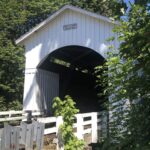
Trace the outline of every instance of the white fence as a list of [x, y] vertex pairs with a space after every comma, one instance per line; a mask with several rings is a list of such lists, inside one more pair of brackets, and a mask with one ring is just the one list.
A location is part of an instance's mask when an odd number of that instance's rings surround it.
[[32, 150], [34, 146], [35, 148], [36, 146], [37, 150], [41, 150], [43, 149], [44, 125], [43, 123], [35, 122], [35, 121], [31, 124], [27, 124], [23, 122], [18, 126], [5, 125], [3, 129], [1, 129], [0, 140], [0, 150], [17, 150], [21, 149]]
[[[86, 134], [90, 134], [91, 138], [91, 143], [95, 143], [98, 141], [98, 137], [105, 137], [107, 132], [107, 116], [105, 112], [93, 112], [89, 113], [78, 114], [75, 116], [74, 131], [76, 136], [80, 139], [84, 139], [84, 137]], [[39, 116], [43, 113], [39, 112], [32, 112], [32, 118], [35, 118], [37, 121], [45, 124], [44, 135], [55, 133], [57, 136], [59, 127], [63, 122], [63, 121], [61, 116], [57, 117], [41, 117]], [[29, 116], [32, 121], [31, 117], [31, 113], [30, 116], [27, 112], [21, 111], [10, 111], [6, 112], [0, 112], [0, 122], [11, 121], [20, 121], [24, 120], [26, 121]], [[98, 136], [98, 131], [102, 134]]]
[[16, 111], [13, 110], [9, 111], [4, 111], [0, 112], [0, 124], [2, 122], [17, 121], [22, 121], [22, 120], [26, 121], [27, 119], [31, 119], [35, 117], [36, 118], [44, 114], [42, 113], [44, 112], [32, 111], [33, 112], [29, 111]]
[[[74, 124], [75, 134], [79, 139], [83, 139], [85, 134], [91, 134], [91, 141], [92, 143], [96, 143], [98, 140], [98, 130], [105, 130], [105, 135], [106, 133], [106, 114], [104, 119], [104, 113], [97, 112], [93, 112], [91, 113], [77, 114], [75, 117], [76, 122]], [[62, 117], [60, 116], [58, 117], [51, 117], [41, 118], [37, 118], [37, 122], [38, 121], [46, 124], [52, 124], [54, 125], [51, 127], [46, 127], [45, 128], [44, 133], [45, 135], [48, 134], [56, 133], [57, 136], [59, 126], [63, 123]], [[104, 121], [105, 119], [105, 123]]]

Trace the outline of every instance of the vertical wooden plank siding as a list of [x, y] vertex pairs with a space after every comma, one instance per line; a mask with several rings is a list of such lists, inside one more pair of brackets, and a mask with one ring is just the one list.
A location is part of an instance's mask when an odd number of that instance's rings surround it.
[[[38, 110], [42, 111], [45, 110], [49, 110], [50, 112], [52, 105], [52, 99], [57, 96], [59, 95], [59, 75], [55, 73], [54, 73], [39, 69], [35, 70], [34, 71], [29, 69], [25, 74], [25, 86], [28, 82], [30, 82], [27, 87], [26, 85], [25, 87], [24, 94], [24, 109], [29, 110]], [[28, 87], [29, 86], [30, 86], [30, 88]], [[32, 98], [32, 102], [31, 100]]]
[[[37, 67], [41, 61], [43, 61], [46, 56], [61, 47], [73, 45], [86, 47], [92, 49], [107, 59], [107, 55], [106, 54], [108, 50], [108, 45], [113, 44], [116, 49], [119, 45], [117, 38], [111, 43], [105, 40], [112, 35], [114, 35], [112, 31], [114, 24], [80, 13], [73, 10], [66, 9], [64, 12], [55, 18], [49, 23], [24, 41], [26, 62], [25, 69], [25, 73], [24, 96], [24, 109], [27, 110], [51, 109], [51, 102], [53, 97], [57, 95], [58, 97], [58, 91], [54, 88], [58, 87], [53, 88], [53, 85], [57, 84], [59, 86], [56, 82], [56, 75], [50, 73], [48, 77], [49, 73], [42, 71], [38, 71], [38, 74], [36, 74], [37, 70]], [[78, 24], [76, 29], [66, 30], [63, 29], [64, 25], [74, 24]], [[40, 85], [37, 84], [37, 80]], [[117, 37], [117, 35], [114, 36]]]
[[[107, 39], [109, 34], [112, 33], [112, 29], [114, 26], [113, 24], [106, 22], [102, 20], [96, 19], [92, 17], [76, 12], [70, 10], [66, 10], [66, 11], [52, 21], [43, 28], [39, 30], [39, 31], [24, 42], [26, 49], [26, 54], [25, 52], [26, 58], [26, 68], [35, 68], [46, 55], [52, 52], [58, 48], [63, 47], [69, 45], [75, 45], [84, 46], [92, 49], [103, 55], [100, 51], [101, 46], [102, 44], [106, 44], [107, 45], [106, 39]], [[69, 30], [65, 30], [64, 32], [63, 27], [65, 25], [72, 24], [74, 23], [78, 24], [77, 25], [77, 29]], [[119, 43], [116, 38], [113, 44], [115, 44], [115, 42]], [[86, 44], [89, 43], [89, 45]], [[32, 64], [31, 62], [32, 59]]]
[[[40, 97], [41, 101], [40, 105], [42, 106], [42, 109], [45, 109], [49, 111], [49, 113], [52, 107], [52, 102], [53, 98], [59, 95], [59, 75], [55, 73], [50, 72], [39, 69], [37, 71], [37, 83], [39, 87]], [[45, 104], [43, 107], [42, 104]]]

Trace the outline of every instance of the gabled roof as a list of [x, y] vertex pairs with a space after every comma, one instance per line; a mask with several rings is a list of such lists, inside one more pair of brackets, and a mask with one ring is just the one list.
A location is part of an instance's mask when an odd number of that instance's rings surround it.
[[111, 23], [116, 24], [117, 24], [119, 23], [115, 21], [115, 22], [109, 18], [89, 11], [73, 6], [69, 5], [65, 5], [65, 6], [61, 8], [61, 9], [57, 11], [52, 15], [37, 25], [26, 33], [16, 40], [16, 44], [20, 44], [22, 42], [34, 33], [43, 27], [56, 17], [63, 12], [68, 9], [71, 10], [81, 13], [85, 15], [87, 15], [95, 18], [101, 20]]

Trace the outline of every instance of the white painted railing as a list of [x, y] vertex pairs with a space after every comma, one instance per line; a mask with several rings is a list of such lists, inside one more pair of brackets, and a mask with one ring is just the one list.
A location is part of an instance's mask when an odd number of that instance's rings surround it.
[[[75, 135], [80, 139], [84, 139], [84, 135], [87, 134], [91, 134], [91, 142], [93, 143], [97, 142], [98, 138], [98, 129], [100, 132], [102, 137], [103, 135], [103, 138], [106, 134], [106, 125], [107, 119], [105, 114], [104, 116], [104, 112], [90, 112], [92, 113], [87, 113], [79, 114], [75, 115], [76, 121], [73, 126], [75, 131]], [[61, 116], [57, 117], [39, 117], [43, 115], [43, 113], [35, 111], [33, 111], [30, 119], [30, 121], [32, 117], [37, 119], [37, 121], [44, 123], [45, 123], [45, 127], [44, 132], [45, 135], [55, 133], [57, 136], [59, 127], [63, 122], [62, 118]], [[12, 121], [27, 121], [27, 120], [29, 113], [24, 111], [8, 111], [4, 112], [0, 112], [0, 123], [7, 121], [7, 122]]]
[[31, 113], [33, 114], [31, 114], [32, 116], [31, 117], [37, 117], [43, 115], [43, 112], [35, 111], [30, 112], [32, 111], [19, 111], [11, 110], [9, 111], [4, 111], [0, 112], [0, 122], [5, 122], [14, 121], [18, 121], [27, 120], [27, 118], [31, 116], [28, 115]]
[[[100, 119], [99, 117], [101, 114], [97, 112], [91, 112], [93, 113], [89, 113], [79, 114], [75, 115], [76, 121], [76, 122], [73, 127], [76, 129], [75, 134], [79, 139], [83, 139], [84, 135], [89, 133], [90, 135], [91, 133], [91, 141], [92, 143], [96, 143], [98, 139], [97, 137], [98, 131], [99, 130], [101, 129], [99, 124], [101, 120]], [[60, 116], [58, 117], [51, 117], [41, 118], [37, 118], [37, 121], [44, 123], [45, 123], [45, 127], [48, 124], [55, 124], [51, 127], [45, 128], [44, 133], [45, 135], [48, 134], [56, 133], [57, 136], [59, 125], [63, 123], [62, 117]]]

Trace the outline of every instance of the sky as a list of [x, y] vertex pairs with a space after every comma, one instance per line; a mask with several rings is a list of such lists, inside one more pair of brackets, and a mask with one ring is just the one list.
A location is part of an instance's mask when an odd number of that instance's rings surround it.
[[126, 1], [127, 6], [130, 7], [130, 6], [129, 2], [133, 3], [135, 1], [133, 0], [124, 0], [125, 3]]
[[127, 11], [129, 11], [130, 7], [130, 3], [128, 2], [134, 3], [134, 0], [124, 0], [124, 2], [126, 2], [128, 8]]

